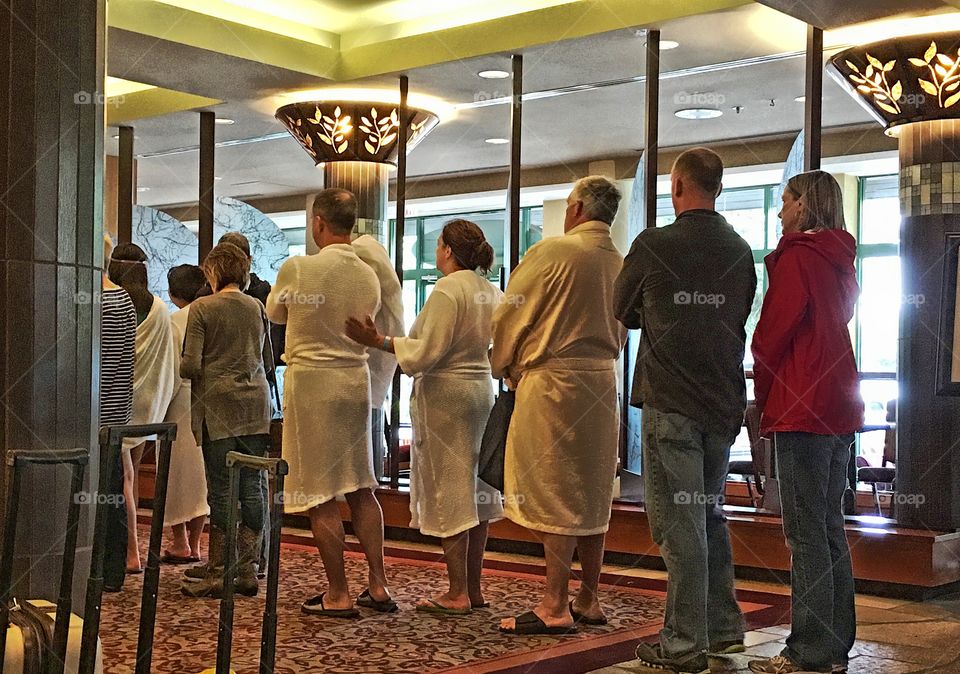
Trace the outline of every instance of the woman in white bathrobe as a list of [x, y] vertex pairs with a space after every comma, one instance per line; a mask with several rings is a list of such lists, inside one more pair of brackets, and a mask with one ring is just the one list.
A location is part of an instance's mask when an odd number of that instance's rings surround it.
[[348, 335], [363, 345], [394, 352], [403, 372], [414, 377], [411, 411], [414, 441], [411, 453], [411, 524], [424, 534], [441, 538], [450, 582], [449, 591], [439, 596], [423, 600], [415, 607], [421, 611], [459, 615], [485, 605], [480, 580], [489, 522], [502, 517], [501, 494], [477, 477], [480, 442], [494, 399], [488, 351], [491, 343], [492, 314], [502, 295], [480, 272], [488, 272], [493, 263], [493, 251], [477, 224], [464, 220], [454, 220], [446, 224], [436, 246], [437, 269], [444, 275], [436, 284], [407, 337], [384, 337], [370, 318], [364, 323], [352, 318], [347, 325]]
[[[178, 377], [173, 397], [164, 420], [178, 424], [178, 433], [172, 447], [164, 520], [164, 525], [171, 527], [173, 541], [160, 558], [163, 563], [181, 564], [200, 561], [200, 539], [209, 510], [203, 453], [192, 432], [192, 413], [191, 380]], [[203, 272], [199, 266], [184, 264], [170, 269], [167, 276], [170, 299], [179, 309], [171, 315], [175, 347], [175, 367], [178, 374], [191, 303], [206, 282]]]
[[[109, 271], [109, 279], [126, 290], [133, 301], [137, 314], [135, 345], [132, 424], [152, 424], [162, 422], [172, 399], [177, 378], [172, 324], [168, 308], [160, 298], [151, 294], [148, 288], [147, 257], [143, 250], [134, 243], [117, 245], [112, 256]], [[123, 445], [124, 495], [128, 518], [127, 573], [138, 573], [142, 571], [139, 555], [137, 535], [137, 476], [146, 438], [125, 440]]]

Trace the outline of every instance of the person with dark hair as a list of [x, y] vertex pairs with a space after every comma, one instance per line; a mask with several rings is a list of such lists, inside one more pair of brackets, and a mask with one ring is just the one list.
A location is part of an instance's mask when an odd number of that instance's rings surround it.
[[746, 405], [744, 369], [745, 325], [753, 304], [757, 283], [751, 248], [714, 208], [722, 187], [723, 161], [708, 148], [694, 148], [679, 155], [671, 172], [671, 193], [676, 219], [670, 226], [646, 229], [635, 239], [616, 282], [614, 300], [615, 316], [628, 328], [641, 330], [631, 403], [642, 408], [642, 435], [645, 494], [653, 538], [660, 548], [668, 573], [667, 603], [659, 644], [640, 643], [636, 650], [639, 661], [648, 666], [674, 672], [701, 672], [707, 668], [707, 652], [725, 654], [743, 651], [744, 621], [735, 597], [732, 550], [722, 506], [730, 449], [742, 426]]
[[443, 276], [436, 284], [407, 337], [383, 336], [372, 319], [351, 318], [346, 325], [347, 336], [368, 347], [395, 354], [403, 372], [414, 377], [413, 393], [410, 402], [413, 431], [410, 499], [411, 525], [425, 535], [440, 537], [449, 579], [449, 590], [440, 596], [422, 600], [416, 610], [459, 616], [486, 605], [481, 588], [481, 573], [489, 523], [502, 517], [501, 494], [478, 478], [478, 463], [481, 439], [494, 401], [488, 352], [491, 343], [491, 318], [502, 294], [485, 277], [494, 262], [494, 252], [478, 225], [458, 218], [446, 223], [438, 240], [436, 253], [437, 267]]
[[[248, 286], [240, 288], [244, 293], [259, 300], [264, 306], [271, 289], [270, 282], [260, 279], [255, 273], [250, 272]], [[248, 238], [243, 233], [230, 231], [223, 234], [217, 243], [228, 243], [237, 247], [252, 261], [251, 249]], [[201, 297], [211, 295], [212, 291], [209, 283], [204, 282], [195, 297]]]
[[198, 266], [186, 264], [169, 269], [167, 276], [170, 299], [179, 309], [171, 315], [175, 344], [177, 383], [165, 420], [178, 424], [178, 434], [173, 444], [169, 468], [168, 485], [163, 525], [171, 527], [173, 542], [160, 558], [163, 563], [181, 564], [200, 561], [200, 539], [209, 510], [202, 450], [190, 431], [191, 427], [191, 382], [178, 374], [191, 302], [205, 282], [203, 271]]
[[[150, 424], [163, 422], [172, 398], [177, 380], [173, 331], [168, 306], [148, 289], [147, 258], [143, 250], [134, 243], [119, 244], [114, 250], [109, 267], [110, 279], [129, 292], [137, 313], [136, 340], [132, 424]], [[129, 573], [141, 573], [137, 531], [137, 515], [138, 473], [147, 438], [124, 440], [123, 449], [124, 471], [124, 490], [128, 519], [127, 569]]]
[[[241, 291], [249, 277], [249, 258], [236, 246], [224, 242], [215, 247], [205, 258], [202, 269], [215, 294], [195, 301], [190, 307], [179, 374], [192, 382], [192, 430], [197, 441], [201, 443], [207, 478], [207, 490], [211, 521], [206, 577], [197, 582], [183, 582], [182, 593], [192, 597], [221, 596], [228, 512], [237, 505], [229, 502], [229, 472], [226, 466], [226, 455], [232, 451], [263, 457], [269, 450], [271, 407], [266, 373], [273, 369], [265, 311], [261, 304]], [[236, 592], [254, 597], [258, 591], [256, 565], [267, 496], [266, 482], [261, 472], [243, 468], [240, 473], [240, 521], [237, 539]]]
[[[493, 313], [492, 376], [509, 380], [516, 389], [515, 410], [509, 426], [504, 461], [504, 514], [510, 520], [536, 532], [545, 549], [546, 589], [536, 606], [523, 614], [501, 620], [500, 630], [512, 634], [562, 634], [577, 630], [576, 624], [602, 624], [606, 622], [599, 596], [599, 580], [611, 510], [619, 449], [620, 424], [616, 364], [627, 334], [611, 312], [614, 281], [624, 261], [609, 233], [622, 197], [615, 183], [601, 175], [578, 179], [567, 198], [563, 236], [548, 238], [534, 245], [511, 275], [504, 300]], [[569, 598], [569, 579], [575, 549], [582, 566], [582, 584], [573, 602]]]
[[856, 636], [855, 587], [842, 507], [854, 435], [863, 425], [864, 409], [857, 366], [848, 329], [860, 291], [856, 274], [856, 240], [845, 228], [841, 186], [831, 174], [819, 170], [798, 174], [787, 182], [780, 211], [783, 233], [776, 250], [764, 258], [770, 281], [753, 341], [756, 404], [761, 413], [760, 434], [774, 438], [785, 534], [791, 552], [792, 626], [783, 652], [771, 658], [749, 662], [749, 670], [762, 674], [845, 671]]
[[380, 284], [374, 271], [358, 257], [350, 241], [356, 218], [356, 199], [350, 191], [332, 188], [321, 191], [314, 201], [310, 231], [320, 251], [315, 255], [291, 257], [284, 262], [266, 306], [271, 321], [286, 324], [283, 454], [290, 467], [285, 486], [285, 511], [307, 513], [328, 581], [328, 590], [304, 601], [300, 610], [309, 614], [348, 619], [360, 617], [349, 589], [344, 568], [344, 529], [336, 498], [343, 495], [350, 509], [354, 532], [363, 548], [368, 564], [368, 585], [355, 602], [383, 613], [398, 610], [386, 585], [383, 555], [383, 515], [373, 490], [379, 485], [373, 470], [371, 435], [371, 388], [366, 349], [346, 336], [344, 325], [351, 316], [375, 316], [380, 306]]
[[[100, 395], [99, 418], [100, 425], [124, 425], [129, 423], [132, 414], [135, 349], [137, 318], [136, 309], [127, 291], [109, 279], [107, 273], [113, 248], [109, 235], [104, 234], [104, 268], [102, 281], [100, 361]], [[116, 497], [107, 507], [107, 520], [103, 574], [105, 590], [111, 592], [120, 591], [125, 578], [127, 565], [127, 515], [124, 503], [124, 461], [119, 457], [110, 467], [110, 494]]]

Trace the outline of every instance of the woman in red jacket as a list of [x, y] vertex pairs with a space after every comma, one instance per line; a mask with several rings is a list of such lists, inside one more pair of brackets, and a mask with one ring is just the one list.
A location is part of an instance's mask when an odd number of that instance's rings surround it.
[[841, 188], [835, 179], [824, 171], [812, 171], [790, 178], [783, 193], [781, 213], [783, 235], [776, 250], [765, 258], [769, 284], [753, 340], [755, 400], [761, 412], [761, 434], [775, 440], [785, 534], [792, 553], [792, 630], [781, 655], [749, 663], [752, 672], [782, 674], [800, 671], [845, 671], [856, 630], [853, 575], [844, 527], [842, 501], [847, 482], [847, 468], [855, 432], [862, 426], [864, 410], [848, 325], [860, 292], [855, 273], [856, 241], [845, 229]]

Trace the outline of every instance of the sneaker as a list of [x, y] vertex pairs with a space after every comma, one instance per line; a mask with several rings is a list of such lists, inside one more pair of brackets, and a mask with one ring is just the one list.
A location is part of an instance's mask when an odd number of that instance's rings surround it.
[[641, 643], [636, 648], [636, 656], [641, 664], [651, 669], [682, 674], [709, 674], [710, 670], [706, 655], [702, 653], [692, 654], [684, 658], [676, 659], [663, 655], [659, 644]]
[[723, 641], [710, 644], [707, 654], [709, 656], [722, 656], [746, 652], [745, 646], [742, 640], [731, 640], [729, 641]]
[[750, 661], [748, 664], [750, 671], [756, 674], [791, 674], [797, 672], [821, 672], [827, 674], [831, 674], [831, 669], [821, 670], [815, 670], [803, 667], [793, 661], [789, 658], [781, 655], [778, 655], [768, 659]]

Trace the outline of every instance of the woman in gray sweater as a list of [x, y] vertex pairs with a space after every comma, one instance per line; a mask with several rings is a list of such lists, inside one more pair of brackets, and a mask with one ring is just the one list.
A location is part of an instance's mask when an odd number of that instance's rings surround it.
[[[214, 294], [197, 300], [192, 304], [187, 324], [180, 370], [181, 376], [192, 381], [192, 429], [202, 447], [206, 472], [211, 526], [207, 572], [202, 581], [182, 584], [182, 592], [189, 597], [221, 595], [226, 527], [229, 507], [229, 477], [225, 462], [228, 451], [236, 451], [264, 457], [269, 447], [269, 428], [271, 412], [267, 375], [274, 368], [264, 308], [260, 302], [244, 294], [250, 263], [241, 250], [232, 244], [220, 244], [209, 253], [201, 266]], [[263, 524], [266, 484], [260, 472], [243, 469], [240, 478], [241, 521], [238, 534], [237, 592], [253, 597], [258, 591], [255, 563]]]

